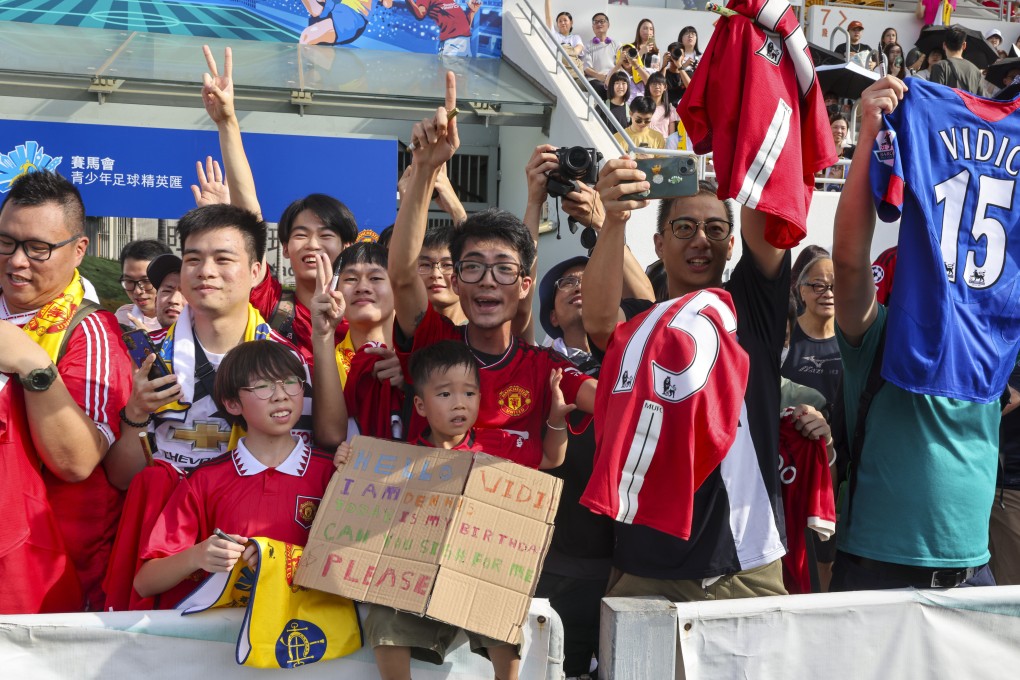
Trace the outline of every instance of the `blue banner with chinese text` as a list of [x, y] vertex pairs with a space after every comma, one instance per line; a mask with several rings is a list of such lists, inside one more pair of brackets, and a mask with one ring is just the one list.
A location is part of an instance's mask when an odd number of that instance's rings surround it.
[[[196, 183], [196, 163], [210, 155], [220, 157], [217, 132], [82, 124], [0, 120], [0, 201], [8, 191], [11, 181], [26, 171], [49, 168], [65, 176], [81, 191], [89, 216], [176, 219], [195, 206], [191, 185]], [[384, 140], [247, 133], [243, 138], [265, 220], [276, 222], [289, 202], [312, 193], [326, 193], [344, 202], [353, 212], [361, 229], [381, 230], [395, 221], [397, 148], [395, 140]]]

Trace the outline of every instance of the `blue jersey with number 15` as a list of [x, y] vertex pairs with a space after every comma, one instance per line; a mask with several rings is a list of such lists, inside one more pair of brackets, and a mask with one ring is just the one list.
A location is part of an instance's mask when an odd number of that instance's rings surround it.
[[919, 79], [907, 78], [909, 90], [895, 111], [887, 116], [873, 148], [870, 175], [880, 218], [889, 222], [901, 216], [896, 276], [889, 304], [887, 345], [881, 374], [892, 383], [912, 392], [987, 403], [1001, 397], [1018, 350], [1020, 306], [1020, 202], [1016, 196], [1020, 173], [1020, 100], [997, 102]]

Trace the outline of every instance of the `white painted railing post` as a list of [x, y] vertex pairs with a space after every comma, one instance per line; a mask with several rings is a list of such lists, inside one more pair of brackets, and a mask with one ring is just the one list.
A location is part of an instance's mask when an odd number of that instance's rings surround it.
[[675, 607], [668, 599], [656, 596], [625, 598], [606, 598], [602, 600], [600, 632], [599, 680], [671, 680], [674, 676], [676, 661], [677, 620]]

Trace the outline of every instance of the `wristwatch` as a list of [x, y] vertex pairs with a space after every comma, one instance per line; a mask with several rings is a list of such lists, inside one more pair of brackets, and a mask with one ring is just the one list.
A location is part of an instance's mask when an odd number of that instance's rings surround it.
[[19, 380], [27, 391], [38, 392], [47, 390], [57, 378], [57, 372], [55, 367], [52, 363], [46, 367], [32, 370], [25, 376], [19, 376]]

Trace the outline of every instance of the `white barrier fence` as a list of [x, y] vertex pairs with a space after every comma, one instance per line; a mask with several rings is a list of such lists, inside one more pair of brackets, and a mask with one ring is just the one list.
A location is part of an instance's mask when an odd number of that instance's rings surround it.
[[1014, 678], [1020, 665], [1020, 586], [940, 590], [906, 590], [821, 594], [673, 604], [662, 598], [607, 598], [603, 601], [600, 669], [612, 671], [604, 676], [617, 680], [685, 678], [689, 680], [752, 678], [756, 680], [894, 680], [920, 678], [927, 680]]
[[[243, 609], [220, 609], [185, 617], [174, 611], [125, 612], [23, 616], [0, 616], [0, 677], [39, 680], [64, 680], [72, 678], [202, 678], [214, 680], [277, 678], [375, 680], [379, 677], [372, 650], [366, 647], [351, 656], [291, 670], [262, 670], [238, 666], [233, 657]], [[546, 600], [535, 599], [530, 610], [519, 678], [557, 680], [562, 678], [563, 637], [562, 624]], [[474, 680], [493, 676], [490, 662], [470, 652], [463, 633], [442, 667], [413, 660], [412, 673], [415, 680]], [[362, 620], [366, 610], [361, 606]]]

